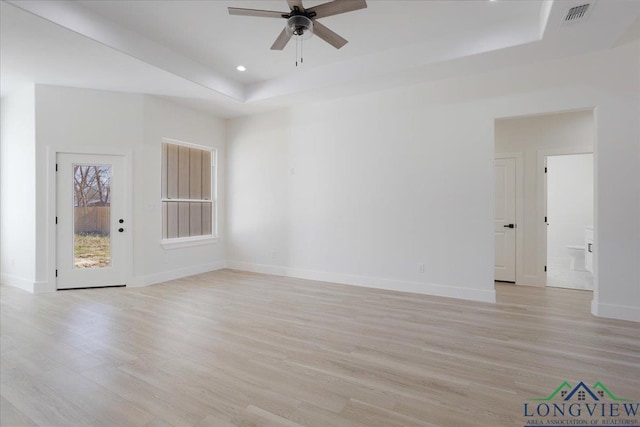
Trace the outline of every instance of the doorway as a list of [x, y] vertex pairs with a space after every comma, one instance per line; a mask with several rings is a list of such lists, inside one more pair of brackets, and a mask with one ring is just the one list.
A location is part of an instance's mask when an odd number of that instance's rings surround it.
[[[573, 111], [503, 118], [495, 120], [495, 157], [498, 161], [509, 158], [514, 158], [516, 162], [515, 181], [515, 194], [516, 202], [515, 221], [506, 215], [502, 219], [500, 209], [507, 213], [508, 202], [500, 193], [507, 194], [511, 191], [501, 179], [510, 175], [497, 169], [495, 173], [496, 214], [494, 231], [496, 236], [495, 271], [496, 280], [514, 281], [511, 270], [505, 267], [513, 258], [511, 248], [506, 255], [501, 252], [504, 248], [510, 248], [509, 241], [505, 240], [509, 233], [515, 236], [515, 283], [519, 285], [546, 286], [548, 265], [547, 254], [546, 187], [545, 161], [550, 156], [595, 153], [595, 123], [593, 110], [579, 110]], [[507, 230], [506, 235], [501, 234], [500, 228], [513, 223], [514, 228]], [[581, 246], [579, 241], [563, 245]], [[503, 274], [509, 270], [509, 276], [505, 279]], [[565, 260], [569, 266], [570, 260], [568, 255]]]
[[67, 289], [124, 285], [126, 258], [126, 244], [127, 222], [125, 216], [126, 210], [124, 157], [115, 155], [73, 154], [57, 153], [56, 161], [56, 289]]
[[594, 162], [593, 153], [582, 153], [580, 154], [552, 155], [546, 156], [545, 162], [546, 182], [546, 204], [547, 244], [547, 286], [589, 290], [593, 290], [593, 277], [589, 261], [593, 248], [592, 238], [594, 219]]

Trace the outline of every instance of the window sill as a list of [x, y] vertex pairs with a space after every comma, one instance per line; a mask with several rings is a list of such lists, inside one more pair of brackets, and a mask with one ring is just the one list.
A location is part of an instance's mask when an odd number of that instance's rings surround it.
[[169, 239], [165, 239], [161, 240], [161, 246], [166, 250], [176, 249], [183, 248], [206, 245], [210, 245], [217, 244], [219, 238], [215, 236], [200, 236], [179, 238]]

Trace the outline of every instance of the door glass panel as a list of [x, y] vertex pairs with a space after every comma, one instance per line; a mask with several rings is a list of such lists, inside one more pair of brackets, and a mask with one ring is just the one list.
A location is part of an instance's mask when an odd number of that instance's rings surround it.
[[93, 165], [73, 164], [74, 203], [74, 268], [96, 268], [107, 267], [111, 264], [110, 243], [110, 220], [111, 182], [112, 170], [110, 165]]

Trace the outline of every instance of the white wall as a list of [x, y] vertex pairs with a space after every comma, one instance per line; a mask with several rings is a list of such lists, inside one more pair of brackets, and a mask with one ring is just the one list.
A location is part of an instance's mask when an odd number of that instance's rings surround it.
[[[501, 154], [518, 154], [522, 155], [523, 171], [523, 188], [516, 191], [522, 194], [523, 202], [522, 217], [517, 229], [518, 237], [522, 239], [519, 246], [522, 253], [516, 266], [516, 280], [517, 284], [543, 286], [547, 283], [544, 267], [547, 263], [546, 250], [546, 240], [543, 233], [547, 233], [545, 222], [544, 196], [541, 190], [544, 153], [562, 154], [576, 151], [593, 152], [595, 131], [593, 110], [564, 113], [539, 115], [531, 117], [521, 117], [498, 120], [495, 123], [495, 152]], [[590, 186], [593, 190], [593, 179]]]
[[584, 246], [585, 228], [593, 225], [593, 154], [579, 154], [577, 155], [568, 155], [548, 156], [547, 161], [548, 168], [547, 181], [547, 212], [549, 219], [547, 249], [547, 258], [563, 262], [568, 268], [570, 257], [565, 246], [570, 245]]
[[59, 150], [89, 153], [124, 154], [128, 158], [132, 175], [130, 201], [132, 218], [127, 218], [132, 235], [131, 264], [127, 275], [129, 285], [149, 284], [223, 267], [224, 255], [221, 242], [193, 247], [165, 250], [161, 246], [160, 174], [161, 138], [166, 137], [217, 148], [224, 157], [224, 121], [149, 96], [92, 90], [37, 85], [35, 93], [36, 104], [37, 166], [37, 199], [40, 207], [37, 211], [37, 232], [36, 251], [38, 255], [36, 274], [36, 292], [55, 290], [55, 261], [54, 188], [55, 178], [53, 153]]
[[34, 87], [30, 86], [2, 98], [1, 106], [0, 129], [0, 261], [1, 282], [26, 289], [32, 289], [36, 280], [35, 273], [36, 257], [35, 246], [36, 234], [35, 219], [36, 212], [35, 179], [36, 174], [35, 153], [36, 146], [35, 135], [35, 116]]
[[[55, 224], [53, 219], [57, 214], [55, 210], [55, 151], [85, 153], [108, 154], [127, 154], [129, 158], [139, 156], [143, 135], [142, 114], [143, 96], [110, 92], [36, 85], [37, 183], [37, 199], [41, 207], [37, 213], [37, 235], [36, 248], [39, 260], [36, 267], [36, 275], [40, 286], [33, 289], [37, 292], [55, 290]], [[134, 189], [137, 185], [137, 169], [142, 163], [138, 162], [134, 171]], [[133, 229], [135, 246], [135, 224], [129, 224]], [[127, 275], [131, 275], [130, 268]]]
[[[230, 121], [228, 127], [228, 266], [238, 268], [482, 300], [493, 300], [494, 120], [500, 118], [597, 107], [597, 139], [596, 190], [601, 192], [596, 210], [599, 274], [603, 288], [595, 291], [592, 311], [603, 316], [640, 319], [640, 182], [639, 73], [640, 44], [634, 43], [609, 51], [503, 70], [468, 78], [448, 80], [301, 106], [273, 113]], [[425, 263], [425, 273], [418, 273], [417, 264]]]
[[[228, 265], [235, 267], [356, 284], [489, 301], [493, 300], [493, 195], [494, 121], [500, 118], [591, 108], [596, 108], [596, 277], [598, 282], [591, 311], [602, 316], [640, 320], [640, 179], [640, 101], [640, 45], [636, 42], [613, 50], [515, 68], [462, 79], [453, 79], [318, 103], [228, 122]], [[166, 132], [170, 137], [223, 147], [224, 129], [221, 121], [139, 95], [39, 86], [36, 90], [37, 149], [35, 155], [37, 197], [27, 212], [38, 212], [32, 226], [28, 214], [21, 238], [35, 242], [35, 256], [27, 248], [23, 279], [41, 290], [51, 289], [53, 220], [51, 202], [52, 165], [46, 153], [59, 145], [131, 151], [134, 176], [134, 232], [132, 282], [142, 284], [222, 264], [223, 246], [191, 248], [203, 257], [192, 263], [192, 253], [180, 250], [170, 257], [176, 264], [163, 263], [159, 247], [160, 225], [152, 193], [159, 194], [159, 166], [160, 140], [155, 150], [155, 137]], [[4, 166], [10, 161], [27, 165], [34, 156], [24, 146], [5, 156], [6, 108], [28, 118], [29, 107], [12, 107], [15, 100], [3, 100], [2, 202], [5, 183], [25, 174]], [[2, 233], [3, 274], [5, 253], [15, 253]], [[4, 226], [12, 212], [3, 202], [1, 215]], [[417, 272], [420, 263], [425, 263], [425, 273]], [[150, 224], [139, 225], [148, 213]]]
[[[366, 110], [372, 114], [353, 114], [352, 108], [337, 104], [290, 112], [237, 120], [229, 124], [228, 139], [231, 143], [229, 176], [230, 190], [229, 234], [233, 237], [227, 254], [232, 266], [246, 268], [268, 265], [273, 267], [261, 270], [279, 273], [292, 272], [296, 275], [342, 282], [490, 301], [494, 300], [492, 263], [483, 264], [475, 254], [483, 251], [491, 224], [482, 224], [481, 217], [492, 211], [494, 201], [482, 197], [483, 183], [491, 182], [492, 170], [482, 170], [480, 159], [491, 160], [491, 152], [483, 145], [492, 141], [492, 123], [479, 123], [472, 108], [442, 109]], [[442, 182], [449, 174], [451, 164], [458, 165], [447, 186]], [[466, 147], [446, 143], [453, 140], [468, 140]], [[473, 125], [464, 127], [454, 125], [461, 118]], [[418, 264], [425, 264], [425, 273], [418, 272]], [[455, 268], [462, 259], [465, 263], [465, 268]], [[378, 104], [364, 100], [363, 104]]]
[[[136, 210], [134, 220], [142, 228], [135, 246], [134, 258], [142, 261], [134, 272], [141, 284], [157, 283], [165, 280], [217, 269], [224, 267], [224, 225], [225, 149], [225, 121], [177, 105], [156, 97], [146, 96], [144, 100], [144, 141], [143, 152], [144, 172], [137, 182], [141, 183], [142, 191], [133, 191], [141, 202]], [[159, 244], [161, 236], [161, 206], [160, 202], [161, 188], [161, 159], [160, 142], [163, 138], [167, 138], [215, 148], [219, 160], [217, 170], [218, 186], [218, 225], [220, 240], [201, 246], [173, 249], [163, 249]]]

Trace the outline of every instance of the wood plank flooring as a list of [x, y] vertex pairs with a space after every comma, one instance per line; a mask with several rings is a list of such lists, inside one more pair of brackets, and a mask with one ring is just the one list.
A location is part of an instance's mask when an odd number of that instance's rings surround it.
[[640, 324], [601, 319], [589, 315], [591, 292], [496, 285], [498, 304], [480, 303], [224, 270], [148, 287], [65, 291], [35, 296], [7, 286], [0, 287], [1, 303], [0, 425], [5, 426], [300, 426], [523, 426], [522, 406], [525, 399], [545, 396], [563, 381], [602, 382], [622, 395], [640, 400]]

